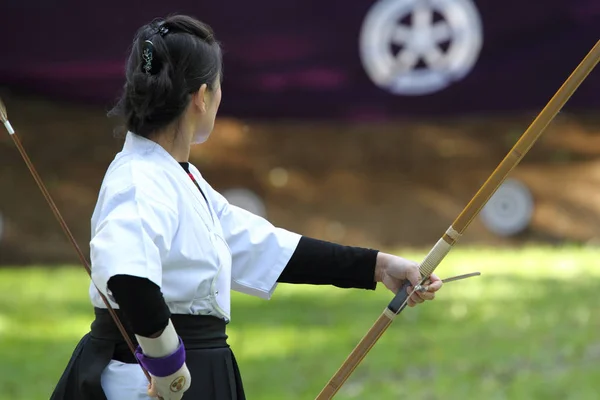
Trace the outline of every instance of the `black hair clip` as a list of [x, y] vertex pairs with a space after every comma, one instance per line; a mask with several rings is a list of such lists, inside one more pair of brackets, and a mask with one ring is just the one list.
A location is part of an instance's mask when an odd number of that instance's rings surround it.
[[163, 37], [169, 32], [169, 28], [168, 28], [164, 26], [160, 26], [157, 31], [157, 33], [161, 35], [161, 37]]
[[[160, 70], [161, 66], [160, 60], [155, 57], [155, 50], [153, 42], [150, 40], [145, 40], [142, 45], [142, 60], [143, 58], [142, 68], [147, 75], [153, 75], [157, 74]], [[164, 25], [164, 21], [154, 27], [154, 31], [150, 38], [154, 35], [159, 34], [162, 38], [169, 32], [169, 28]]]
[[142, 57], [144, 61], [144, 62], [142, 67], [147, 75], [151, 75], [152, 73], [153, 49], [154, 51], [153, 43], [149, 40], [145, 40], [143, 44], [142, 51]]
[[161, 21], [156, 27], [154, 33], [154, 34], [158, 34], [162, 37], [163, 37], [169, 32], [169, 28], [165, 26], [165, 21]]

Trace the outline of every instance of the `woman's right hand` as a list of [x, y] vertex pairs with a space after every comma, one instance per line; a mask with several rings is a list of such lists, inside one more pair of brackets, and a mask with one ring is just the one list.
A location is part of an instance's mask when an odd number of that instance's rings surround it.
[[191, 383], [191, 375], [185, 363], [177, 372], [165, 377], [161, 377], [151, 376], [151, 382], [148, 387], [148, 397], [157, 398], [165, 400], [180, 400], [189, 388]]

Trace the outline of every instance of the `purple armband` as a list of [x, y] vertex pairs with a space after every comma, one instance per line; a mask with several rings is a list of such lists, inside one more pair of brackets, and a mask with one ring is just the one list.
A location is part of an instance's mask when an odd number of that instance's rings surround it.
[[179, 336], [179, 346], [175, 352], [170, 355], [164, 357], [156, 358], [147, 357], [143, 352], [140, 346], [137, 347], [135, 354], [141, 365], [152, 375], [158, 377], [165, 377], [171, 375], [180, 369], [186, 361], [186, 352], [181, 338]]

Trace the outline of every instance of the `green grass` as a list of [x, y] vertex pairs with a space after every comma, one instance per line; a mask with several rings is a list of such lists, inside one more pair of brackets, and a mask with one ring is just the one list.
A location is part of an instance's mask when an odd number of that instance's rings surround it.
[[[533, 248], [518, 250], [495, 250], [457, 249], [448, 255], [438, 270], [440, 277], [480, 270], [483, 276], [459, 282], [448, 283], [435, 301], [404, 312], [397, 318], [341, 389], [336, 399], [486, 400], [555, 399], [600, 399], [600, 267], [600, 249], [573, 248]], [[271, 301], [266, 301], [235, 293], [233, 297], [233, 321], [229, 327], [230, 342], [240, 365], [249, 400], [313, 399], [379, 315], [392, 296], [381, 286], [374, 292], [323, 287], [280, 285]], [[83, 268], [0, 269], [0, 398], [15, 400], [47, 399], [80, 337], [88, 330], [93, 315], [87, 297], [89, 279]], [[410, 251], [397, 254], [419, 260], [424, 254]]]

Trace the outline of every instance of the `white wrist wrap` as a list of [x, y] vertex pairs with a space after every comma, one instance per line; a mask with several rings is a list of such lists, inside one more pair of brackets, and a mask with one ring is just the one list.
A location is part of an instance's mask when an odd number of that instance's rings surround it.
[[135, 335], [139, 345], [144, 353], [147, 357], [158, 358], [168, 356], [174, 353], [179, 346], [179, 338], [170, 318], [167, 326], [159, 337], [155, 338], [151, 338]]

